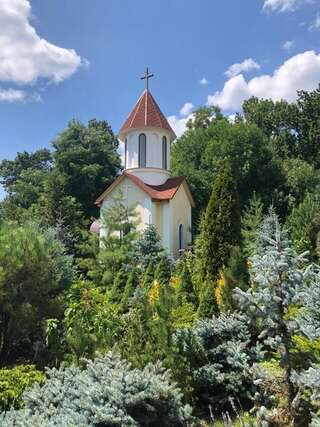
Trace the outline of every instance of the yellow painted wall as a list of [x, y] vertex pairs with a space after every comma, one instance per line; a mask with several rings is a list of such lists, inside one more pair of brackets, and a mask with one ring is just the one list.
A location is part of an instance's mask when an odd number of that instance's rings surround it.
[[179, 225], [182, 224], [184, 233], [184, 240], [183, 238], [185, 248], [192, 243], [191, 228], [191, 206], [185, 189], [182, 184], [174, 197], [171, 201], [171, 212], [172, 216], [171, 231], [171, 236], [172, 251], [174, 256], [177, 256], [179, 248]]

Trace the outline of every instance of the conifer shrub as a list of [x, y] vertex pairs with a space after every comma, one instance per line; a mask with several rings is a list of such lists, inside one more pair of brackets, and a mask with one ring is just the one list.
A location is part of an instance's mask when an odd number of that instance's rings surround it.
[[141, 370], [134, 369], [117, 355], [113, 353], [108, 353], [103, 357], [99, 357], [92, 361], [86, 361], [84, 370], [74, 366], [48, 370], [47, 374], [48, 378], [43, 386], [36, 385], [33, 389], [26, 391], [23, 398], [25, 407], [19, 410], [12, 410], [0, 416], [0, 424], [4, 426], [33, 426], [37, 427], [50, 426], [122, 426], [155, 426], [183, 426], [192, 419], [190, 406], [183, 406], [181, 392], [172, 381], [170, 373], [163, 368], [160, 363], [150, 364]]
[[233, 314], [223, 314], [207, 319], [200, 320], [194, 329], [176, 331], [176, 343], [189, 362], [189, 367], [192, 374], [192, 382], [193, 392], [197, 401], [198, 411], [206, 413], [209, 404], [215, 411], [221, 411], [228, 403], [229, 397], [234, 396], [244, 399], [250, 398], [254, 389], [250, 369], [257, 357], [255, 352], [250, 350], [250, 333], [247, 327], [243, 316], [233, 312]]

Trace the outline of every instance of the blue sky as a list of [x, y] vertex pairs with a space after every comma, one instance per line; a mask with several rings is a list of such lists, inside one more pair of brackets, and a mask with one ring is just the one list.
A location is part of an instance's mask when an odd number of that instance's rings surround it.
[[208, 103], [218, 103], [228, 115], [240, 109], [243, 99], [251, 95], [293, 100], [297, 89], [313, 89], [320, 81], [320, 0], [226, 0], [220, 1], [198, 0], [0, 0], [0, 159], [14, 157], [17, 151], [31, 151], [48, 145], [58, 132], [64, 129], [70, 119], [76, 118], [85, 122], [92, 118], [107, 119], [116, 133], [144, 87], [139, 78], [148, 64], [155, 76], [150, 83], [152, 93], [178, 133], [183, 131], [186, 120], [192, 113], [192, 108]]

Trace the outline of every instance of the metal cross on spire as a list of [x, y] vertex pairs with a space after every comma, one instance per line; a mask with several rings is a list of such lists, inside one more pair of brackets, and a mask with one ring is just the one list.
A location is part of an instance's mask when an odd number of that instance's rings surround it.
[[149, 90], [149, 79], [155, 76], [153, 75], [155, 74], [149, 74], [149, 69], [147, 66], [145, 73], [145, 75], [141, 77], [141, 80], [145, 80], [146, 86], [146, 90]]

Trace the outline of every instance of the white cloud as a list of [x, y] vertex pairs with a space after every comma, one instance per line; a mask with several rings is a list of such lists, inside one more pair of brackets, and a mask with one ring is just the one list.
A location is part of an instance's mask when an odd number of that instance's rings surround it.
[[191, 114], [192, 110], [194, 107], [194, 105], [190, 102], [186, 102], [180, 110], [180, 115], [186, 117], [184, 116], [189, 116]]
[[282, 47], [282, 49], [286, 50], [290, 50], [294, 48], [296, 44], [297, 43], [293, 40], [288, 40], [283, 43], [281, 47]]
[[39, 79], [45, 79], [49, 81], [60, 82], [72, 75], [83, 63], [79, 55], [72, 49], [68, 49], [57, 46], [40, 37], [36, 32], [35, 28], [30, 24], [31, 5], [29, 0], [0, 0], [0, 81], [9, 82], [22, 85], [31, 84], [35, 83]]
[[318, 86], [320, 78], [320, 55], [313, 51], [308, 51], [293, 56], [286, 61], [270, 75], [261, 75], [246, 81], [243, 75], [241, 74], [231, 78], [226, 82], [222, 90], [208, 96], [208, 105], [218, 105], [222, 110], [235, 111], [240, 109], [244, 100], [252, 96], [263, 98], [270, 98], [274, 100], [279, 100], [284, 99], [290, 101], [296, 100], [297, 90], [313, 90]]
[[193, 114], [188, 115], [190, 116], [184, 118], [180, 118], [175, 115], [174, 115], [167, 117], [167, 119], [170, 125], [178, 137], [179, 137], [185, 132], [187, 128], [186, 125], [189, 120], [193, 118]]
[[316, 30], [320, 30], [320, 15], [318, 14], [313, 22], [309, 27], [310, 32], [311, 31]]
[[228, 77], [233, 77], [241, 73], [242, 72], [247, 72], [253, 69], [260, 69], [260, 65], [257, 63], [251, 58], [247, 58], [241, 63], [236, 63], [230, 66], [226, 72], [224, 74]]
[[273, 12], [291, 12], [295, 10], [301, 6], [305, 4], [309, 4], [313, 3], [314, 0], [264, 0], [263, 9], [265, 10], [269, 10]]
[[209, 82], [206, 77], [203, 77], [203, 78], [199, 80], [199, 84], [203, 85], [207, 85]]
[[0, 87], [0, 102], [19, 102], [24, 101], [26, 97], [26, 93], [25, 92], [21, 90], [9, 89], [1, 89]]

